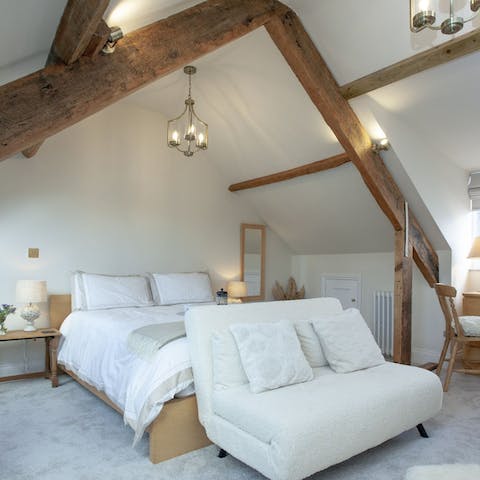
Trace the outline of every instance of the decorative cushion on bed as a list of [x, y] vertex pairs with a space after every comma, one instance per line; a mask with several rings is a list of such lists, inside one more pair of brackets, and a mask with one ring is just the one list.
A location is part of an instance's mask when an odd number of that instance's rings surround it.
[[154, 305], [148, 278], [138, 275], [113, 275], [93, 274], [82, 272], [75, 272], [75, 281], [79, 286], [80, 298], [76, 297], [76, 306], [82, 310], [92, 310], [113, 308], [136, 307], [145, 307]]
[[379, 365], [386, 362], [370, 330], [360, 312], [355, 307], [344, 311], [343, 313], [335, 315], [326, 315], [312, 321], [313, 326], [319, 338], [324, 353], [331, 368], [338, 373], [347, 373]]
[[312, 323], [308, 321], [303, 321], [294, 323], [296, 332], [300, 342], [302, 350], [308, 362], [312, 368], [320, 367], [328, 365], [328, 362], [324, 354], [318, 337], [314, 330]]
[[308, 381], [313, 379], [313, 372], [302, 351], [298, 337], [292, 324], [288, 322], [262, 323], [234, 324], [229, 327], [236, 341], [243, 367], [250, 384], [250, 390], [254, 393], [259, 393], [268, 390], [272, 390], [280, 387]]
[[184, 303], [198, 303], [211, 302], [214, 300], [210, 280], [208, 273], [178, 273], [162, 274], [154, 273], [150, 274], [150, 278], [155, 302], [160, 305], [168, 305]]
[[229, 329], [213, 331], [211, 339], [212, 344], [213, 381], [215, 390], [222, 390], [233, 387], [249, 383], [242, 364], [239, 351], [237, 345], [233, 336]]
[[458, 318], [461, 325], [463, 329], [465, 336], [480, 336], [480, 316], [459, 316]]

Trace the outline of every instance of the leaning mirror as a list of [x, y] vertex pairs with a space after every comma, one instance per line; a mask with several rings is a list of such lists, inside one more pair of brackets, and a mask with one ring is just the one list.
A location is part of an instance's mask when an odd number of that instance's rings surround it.
[[243, 298], [246, 301], [261, 301], [265, 299], [265, 225], [243, 224], [241, 226], [241, 279], [246, 283], [247, 289], [247, 296]]

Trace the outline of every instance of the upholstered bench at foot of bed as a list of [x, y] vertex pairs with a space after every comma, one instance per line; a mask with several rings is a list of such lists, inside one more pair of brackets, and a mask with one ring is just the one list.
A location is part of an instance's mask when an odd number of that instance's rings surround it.
[[[346, 374], [335, 374], [329, 367], [315, 368], [315, 380], [257, 394], [250, 393], [248, 384], [213, 393], [213, 415], [209, 420], [208, 430], [213, 441], [217, 424], [221, 432], [221, 446], [231, 454], [253, 466], [270, 479], [291, 480], [301, 479], [377, 445], [427, 420], [440, 411], [442, 399], [442, 389], [438, 378], [429, 371], [402, 365], [388, 363], [377, 367]], [[232, 430], [231, 435], [226, 435], [226, 430]]]

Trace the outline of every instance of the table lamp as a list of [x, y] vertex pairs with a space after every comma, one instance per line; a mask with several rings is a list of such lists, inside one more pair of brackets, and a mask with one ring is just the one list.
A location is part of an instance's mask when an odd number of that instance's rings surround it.
[[35, 331], [34, 321], [40, 316], [40, 310], [37, 303], [47, 302], [47, 286], [46, 281], [24, 280], [18, 280], [16, 286], [16, 299], [17, 303], [25, 304], [20, 314], [21, 317], [25, 320], [27, 324], [23, 331]]
[[247, 297], [247, 286], [246, 282], [242, 281], [229, 281], [227, 287], [229, 303], [242, 303], [242, 297]]
[[476, 236], [478, 237], [475, 237], [469, 254], [467, 258], [480, 258], [480, 236]]

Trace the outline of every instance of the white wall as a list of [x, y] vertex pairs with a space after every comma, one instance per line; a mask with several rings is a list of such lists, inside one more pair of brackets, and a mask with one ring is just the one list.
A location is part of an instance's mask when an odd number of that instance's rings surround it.
[[[307, 298], [321, 296], [321, 276], [328, 274], [359, 274], [361, 278], [361, 311], [369, 325], [373, 326], [373, 297], [374, 291], [379, 290], [393, 291], [394, 285], [394, 253], [377, 253], [373, 254], [315, 255], [295, 255], [292, 259], [292, 271], [298, 286], [305, 285]], [[437, 360], [443, 343], [443, 318], [438, 301], [434, 292], [425, 281], [421, 273], [415, 267], [413, 279], [412, 314], [412, 356], [413, 362], [418, 364]], [[450, 252], [439, 252], [441, 281], [449, 282]]]
[[[167, 272], [209, 270], [215, 289], [226, 286], [228, 280], [238, 278], [240, 269], [240, 223], [264, 223], [242, 198], [227, 192], [228, 183], [221, 178], [205, 152], [188, 159], [178, 152], [168, 149], [164, 143], [165, 120], [161, 115], [124, 104], [117, 104], [59, 134], [45, 142], [37, 156], [29, 160], [19, 155], [0, 163], [0, 303], [15, 303], [15, 282], [19, 279], [47, 279], [49, 293], [69, 293], [69, 272], [78, 269], [95, 272], [124, 273], [151, 271]], [[291, 263], [290, 251], [274, 233], [267, 229], [266, 288], [269, 299], [274, 280], [289, 278]], [[20, 373], [24, 368], [23, 347], [9, 344], [0, 349], [0, 376]], [[33, 371], [42, 369], [42, 345], [32, 343], [27, 350], [27, 369]], [[23, 328], [23, 321], [16, 316], [8, 318], [6, 326], [11, 329]], [[40, 259], [27, 259], [27, 247], [39, 247]], [[49, 322], [44, 313], [37, 323], [41, 326]]]

